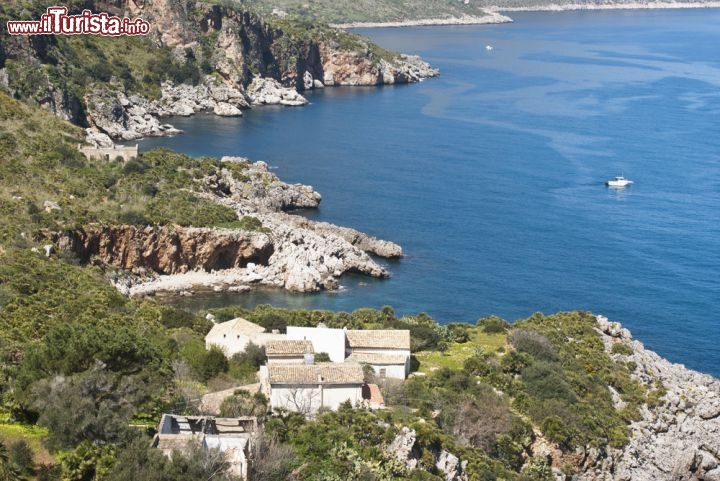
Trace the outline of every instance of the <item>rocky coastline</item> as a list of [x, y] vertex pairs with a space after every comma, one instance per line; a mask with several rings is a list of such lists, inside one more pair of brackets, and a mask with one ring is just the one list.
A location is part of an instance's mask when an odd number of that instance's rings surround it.
[[[688, 481], [720, 481], [720, 379], [689, 369], [682, 365], [672, 363], [649, 350], [619, 323], [609, 321], [605, 316], [597, 315], [597, 328], [607, 353], [616, 360], [633, 366], [632, 377], [650, 390], [658, 390], [659, 394], [657, 403], [641, 405], [640, 419], [629, 424], [630, 440], [623, 448], [617, 449], [606, 446], [602, 448], [586, 447], [570, 453], [563, 453], [555, 444], [548, 442], [539, 432], [532, 447], [533, 455], [545, 457], [557, 479], [564, 479], [563, 467], [570, 465], [579, 473], [574, 479], [581, 481], [653, 481], [657, 480]], [[626, 407], [618, 394], [609, 386], [617, 410]]]
[[431, 26], [436, 25], [471, 25], [513, 23], [513, 19], [500, 13], [499, 8], [496, 10], [488, 11], [487, 15], [481, 16], [464, 15], [460, 17], [440, 18], [433, 18], [414, 20], [379, 22], [354, 22], [348, 23], [332, 24], [333, 27], [346, 29], [355, 28], [374, 28], [397, 27]]
[[[311, 186], [284, 183], [270, 172], [264, 162], [251, 162], [241, 157], [224, 157], [222, 162], [236, 164], [204, 178], [193, 192], [197, 195], [235, 210], [239, 219], [253, 219], [251, 228], [201, 228], [174, 226], [90, 225], [63, 232], [47, 233], [45, 237], [62, 251], [69, 252], [85, 263], [93, 262], [118, 271], [112, 275], [114, 285], [124, 294], [134, 297], [149, 295], [163, 291], [187, 294], [195, 290], [243, 291], [255, 288], [278, 288], [296, 292], [310, 292], [336, 289], [343, 274], [351, 272], [378, 278], [389, 278], [389, 272], [369, 255], [395, 259], [402, 256], [402, 249], [396, 244], [367, 235], [354, 229], [309, 220], [288, 212], [300, 208], [317, 208], [322, 198]], [[240, 169], [242, 176], [234, 175]]]
[[600, 4], [590, 3], [563, 3], [526, 7], [508, 7], [496, 6], [488, 7], [488, 11], [498, 12], [524, 12], [541, 11], [556, 12], [586, 10], [627, 10], [650, 9], [686, 9], [709, 8], [720, 8], [720, 2], [716, 1], [700, 2], [644, 1], [635, 1], [624, 3], [620, 2], [616, 3], [604, 3]]

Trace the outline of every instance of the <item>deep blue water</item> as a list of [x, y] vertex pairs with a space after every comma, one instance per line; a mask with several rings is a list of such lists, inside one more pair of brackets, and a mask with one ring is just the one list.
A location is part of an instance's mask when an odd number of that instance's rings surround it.
[[[389, 265], [393, 278], [381, 282], [358, 277], [343, 278], [344, 292], [313, 295], [262, 293], [200, 296], [191, 301], [195, 307], [232, 303], [248, 305], [264, 302], [293, 307], [347, 310], [391, 304], [400, 314], [426, 311], [441, 322], [474, 320], [492, 313], [513, 321], [536, 312], [587, 309], [623, 323], [646, 345], [672, 360], [720, 376], [720, 28], [720, 10], [513, 13], [515, 24], [361, 30], [384, 47], [419, 54], [442, 70], [442, 76], [416, 85], [375, 88], [334, 88], [309, 94], [311, 105], [303, 108], [258, 108], [238, 120], [204, 116], [170, 121], [188, 132], [175, 138], [143, 140], [141, 149], [162, 145], [194, 155], [241, 155], [268, 162], [284, 181], [312, 184], [324, 197], [315, 218], [354, 227], [401, 244], [408, 256]], [[622, 173], [636, 184], [622, 192], [605, 188], [602, 181]]]

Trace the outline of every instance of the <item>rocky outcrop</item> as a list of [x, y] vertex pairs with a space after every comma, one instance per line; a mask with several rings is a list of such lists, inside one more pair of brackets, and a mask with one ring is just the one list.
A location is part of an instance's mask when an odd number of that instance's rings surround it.
[[337, 288], [341, 275], [350, 272], [381, 278], [390, 276], [388, 271], [369, 256], [367, 252], [386, 257], [400, 257], [402, 249], [395, 244], [372, 237], [355, 230], [309, 220], [286, 212], [296, 209], [318, 207], [321, 197], [312, 187], [299, 184], [285, 184], [269, 171], [265, 162], [252, 163], [245, 158], [225, 157], [222, 161], [227, 165], [198, 183], [196, 195], [234, 209], [240, 217], [250, 216], [259, 220], [254, 231], [166, 226], [162, 227], [108, 226], [95, 225], [69, 231], [45, 235], [62, 250], [71, 252], [83, 262], [93, 261], [127, 271], [130, 275], [117, 278], [115, 284], [123, 292], [134, 297], [162, 291], [188, 292], [199, 289], [242, 291], [261, 286], [304, 292]]
[[[424, 468], [425, 469], [431, 468], [431, 466], [421, 466], [421, 451], [417, 444], [417, 434], [414, 430], [404, 426], [386, 449], [387, 453], [405, 463], [406, 467], [410, 469]], [[434, 467], [442, 473], [445, 481], [468, 481], [467, 468], [467, 461], [462, 461], [456, 456], [444, 449], [439, 452], [433, 453]]]
[[720, 380], [673, 363], [644, 348], [643, 344], [633, 339], [629, 331], [616, 322], [609, 322], [604, 316], [598, 316], [597, 321], [607, 352], [612, 353], [612, 346], [619, 343], [630, 348], [631, 354], [611, 354], [614, 358], [636, 365], [633, 376], [643, 384], [653, 389], [661, 385], [666, 393], [656, 406], [643, 406], [641, 410], [642, 419], [630, 424], [631, 434], [629, 443], [621, 450], [589, 450], [581, 470], [580, 480], [648, 481], [661, 479], [679, 481], [683, 480], [714, 481], [720, 480]]
[[253, 105], [274, 105], [297, 106], [307, 105], [308, 101], [293, 88], [283, 87], [276, 79], [268, 78], [256, 77], [247, 88], [247, 93], [251, 100]]
[[241, 214], [262, 213], [276, 212], [307, 208], [316, 208], [321, 200], [321, 195], [310, 186], [299, 184], [288, 184], [280, 180], [277, 176], [270, 172], [266, 163], [261, 161], [253, 163], [242, 157], [232, 157], [226, 156], [220, 160], [228, 164], [228, 168], [222, 169], [215, 174], [204, 178], [201, 186], [203, 191], [210, 200], [232, 207]]
[[176, 85], [169, 82], [163, 82], [160, 100], [150, 101], [137, 94], [127, 96], [124, 92], [107, 89], [97, 89], [90, 92], [85, 98], [89, 108], [89, 121], [95, 130], [99, 130], [114, 138], [129, 140], [149, 136], [164, 136], [177, 134], [181, 132], [168, 124], [161, 123], [159, 117], [172, 115], [187, 116], [203, 111], [208, 111], [220, 116], [242, 116], [242, 108], [249, 108], [249, 104], [244, 93], [238, 89], [214, 82], [210, 77], [206, 77], [204, 83], [196, 86], [185, 84]]
[[273, 244], [267, 234], [225, 229], [198, 228], [174, 226], [152, 227], [139, 227], [127, 225], [105, 226], [92, 225], [81, 228], [52, 234], [48, 237], [62, 250], [72, 252], [83, 261], [96, 260], [105, 265], [127, 270], [134, 274], [142, 276], [153, 276], [157, 274], [177, 274], [195, 270], [212, 271], [246, 266], [250, 263], [258, 265], [267, 265], [273, 253]]
[[324, 75], [323, 80], [324, 86], [334, 86], [339, 85], [346, 86], [373, 85], [417, 82], [425, 78], [439, 75], [439, 71], [433, 68], [416, 56], [401, 55], [390, 62], [384, 59], [375, 60], [356, 52], [336, 49], [327, 44], [322, 44], [320, 48]]

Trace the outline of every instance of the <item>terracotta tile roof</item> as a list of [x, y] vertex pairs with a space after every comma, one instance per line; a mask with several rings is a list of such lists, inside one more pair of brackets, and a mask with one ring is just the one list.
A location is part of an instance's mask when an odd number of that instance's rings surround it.
[[392, 349], [410, 349], [410, 334], [409, 330], [347, 330], [346, 335], [350, 348], [369, 348]]
[[384, 406], [384, 399], [379, 388], [378, 384], [368, 384], [368, 393], [369, 395], [368, 400], [371, 406]]
[[307, 340], [274, 340], [266, 342], [265, 349], [266, 355], [269, 357], [273, 356], [294, 355], [292, 354], [301, 355], [308, 353], [314, 353], [314, 349], [311, 341]]
[[363, 370], [359, 364], [329, 363], [322, 363], [313, 365], [268, 365], [268, 379], [270, 384], [362, 384], [364, 380]]
[[408, 356], [401, 354], [387, 354], [373, 353], [353, 352], [346, 360], [346, 362], [353, 362], [371, 364], [395, 364], [404, 365]]
[[231, 335], [243, 335], [252, 338], [257, 335], [265, 332], [265, 328], [239, 317], [234, 319], [214, 325], [205, 338], [212, 337], [218, 337], [224, 334]]

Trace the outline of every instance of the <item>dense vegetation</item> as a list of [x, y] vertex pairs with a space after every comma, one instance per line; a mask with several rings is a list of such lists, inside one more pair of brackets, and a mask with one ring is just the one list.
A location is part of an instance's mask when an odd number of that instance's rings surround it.
[[261, 12], [267, 14], [273, 13], [273, 9], [284, 11], [290, 17], [331, 23], [372, 22], [393, 22], [409, 20], [417, 20], [441, 18], [456, 18], [468, 15], [481, 17], [485, 15], [480, 2], [473, 1], [466, 4], [462, 1], [454, 0], [413, 0], [409, 1], [387, 0], [336, 1], [324, 0], [312, 2], [293, 0], [268, 1], [264, 0], [246, 0], [246, 3]]
[[[34, 233], [41, 229], [63, 230], [94, 222], [136, 224], [172, 224], [200, 226], [230, 226], [252, 230], [263, 229], [256, 219], [239, 221], [233, 209], [199, 198], [189, 190], [201, 178], [218, 172], [221, 168], [230, 169], [237, 179], [242, 179], [244, 166], [237, 164], [223, 164], [218, 159], [188, 157], [165, 149], [144, 153], [140, 159], [125, 163], [121, 161], [100, 162], [88, 161], [76, 148], [80, 135], [79, 130], [45, 112], [28, 107], [0, 92], [0, 176], [3, 180], [0, 190], [0, 221], [4, 227], [0, 235], [0, 244], [14, 243], [19, 246], [29, 246]], [[47, 201], [57, 203], [57, 208], [48, 207]]]

